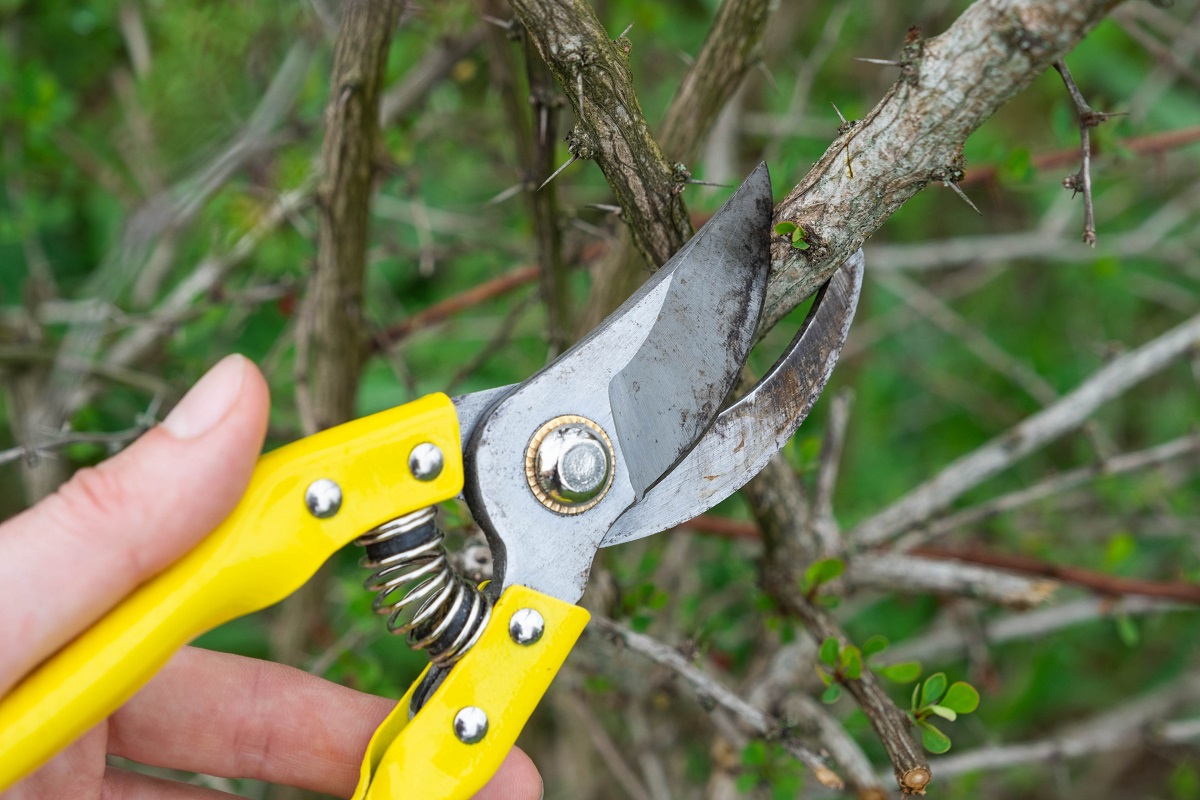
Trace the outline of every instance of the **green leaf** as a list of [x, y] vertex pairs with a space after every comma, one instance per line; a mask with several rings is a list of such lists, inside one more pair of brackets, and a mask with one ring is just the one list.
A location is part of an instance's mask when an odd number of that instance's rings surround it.
[[795, 223], [788, 221], [784, 221], [775, 225], [774, 229], [777, 234], [785, 236], [791, 236], [799, 227]]
[[840, 576], [845, 571], [845, 563], [835, 557], [814, 562], [805, 572], [805, 583], [807, 591], [811, 592], [821, 585]]
[[833, 637], [828, 637], [822, 643], [820, 649], [820, 660], [831, 667], [836, 667], [838, 659], [839, 647], [837, 639]]
[[956, 721], [958, 715], [954, 710], [942, 705], [935, 704], [930, 706], [929, 705], [929, 710], [933, 713], [949, 721]]
[[951, 740], [944, 733], [928, 722], [921, 722], [923, 745], [928, 751], [935, 754], [941, 754], [947, 752], [951, 747]]
[[744, 749], [742, 753], [742, 764], [748, 767], [765, 765], [767, 759], [766, 746], [764, 742], [760, 740], [753, 740]]
[[876, 672], [882, 676], [896, 683], [905, 684], [917, 680], [920, 676], [922, 668], [919, 662], [911, 661], [909, 662], [901, 662], [876, 668]]
[[862, 647], [863, 655], [868, 657], [874, 654], [884, 651], [889, 646], [889, 641], [885, 636], [879, 635], [875, 635], [868, 638]]
[[810, 245], [806, 241], [802, 240], [797, 241], [794, 237], [793, 239], [793, 247], [800, 250], [805, 250], [809, 249]]
[[1120, 614], [1115, 618], [1115, 622], [1118, 636], [1124, 645], [1130, 648], [1136, 647], [1139, 642], [1140, 637], [1137, 625], [1129, 615], [1125, 614]]
[[980, 696], [978, 692], [971, 684], [959, 681], [951, 685], [939, 704], [961, 714], [973, 713], [978, 707], [980, 702]]
[[946, 691], [947, 683], [947, 679], [944, 673], [939, 672], [928, 677], [924, 682], [921, 696], [920, 707], [926, 707], [939, 702]]
[[735, 786], [738, 791], [743, 794], [749, 793], [757, 787], [759, 783], [759, 776], [755, 773], [744, 773], [739, 775], [735, 782]]
[[833, 704], [841, 697], [842, 689], [840, 685], [836, 684], [832, 684], [826, 688], [821, 697], [822, 702], [829, 704]]
[[834, 683], [833, 677], [819, 666], [815, 667], [818, 677], [827, 688]]
[[919, 683], [914, 686], [911, 701], [910, 710], [914, 715], [919, 709], [920, 693], [923, 685]]
[[844, 676], [851, 679], [857, 680], [861, 678], [863, 665], [861, 652], [857, 646], [849, 645], [842, 649], [839, 660], [840, 668]]

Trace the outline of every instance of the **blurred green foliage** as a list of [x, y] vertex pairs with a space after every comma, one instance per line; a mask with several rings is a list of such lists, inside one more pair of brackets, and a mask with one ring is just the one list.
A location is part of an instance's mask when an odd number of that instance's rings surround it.
[[[154, 319], [166, 294], [256, 228], [281, 194], [305, 186], [319, 153], [332, 37], [315, 10], [333, 2], [238, 2], [0, 0], [0, 371], [7, 382], [38, 366], [34, 351], [100, 357], [126, 330]], [[1200, 125], [1200, 90], [1157, 61], [1118, 22], [1106, 21], [1068, 60], [1078, 83], [1096, 109], [1131, 111], [1094, 132], [1102, 152], [1094, 168], [1100, 247], [1092, 252], [1077, 242], [1083, 211], [1058, 185], [1066, 170], [1038, 171], [1037, 155], [1078, 147], [1073, 109], [1056, 73], [1045, 74], [969, 139], [967, 163], [997, 167], [996, 179], [967, 187], [983, 218], [938, 185], [917, 194], [870, 242], [876, 248], [977, 236], [979, 258], [947, 269], [907, 272], [1001, 349], [1026, 364], [1061, 395], [1076, 386], [1116, 353], [1144, 342], [1195, 312], [1200, 298], [1196, 181], [1200, 175], [1200, 146], [1192, 143], [1146, 158], [1121, 145], [1127, 138]], [[535, 244], [523, 199], [485, 205], [521, 177], [488, 51], [478, 46], [384, 132], [365, 313], [375, 332], [533, 260]], [[849, 386], [856, 394], [834, 505], [841, 526], [849, 528], [1042, 405], [958, 338], [909, 309], [901, 292], [869, 273], [856, 329], [827, 394]], [[739, 175], [709, 175], [729, 155], [743, 172], [767, 153], [778, 197], [799, 180], [837, 134], [833, 102], [850, 118], [864, 115], [883, 95], [895, 75], [853, 57], [892, 57], [910, 23], [940, 33], [968, 4], [960, 0], [805, 2], [780, 4], [764, 47], [764, 69], [749, 76], [725, 149], [689, 165], [696, 178], [737, 182]], [[954, 681], [970, 676], [984, 696], [977, 715], [955, 726], [955, 749], [1035, 738], [1196, 670], [1200, 631], [1194, 612], [1103, 619], [990, 649], [990, 662], [933, 663]], [[1200, 484], [1191, 465], [1099, 479], [1087, 489], [957, 531], [955, 540], [1122, 575], [1162, 580], [1200, 580]], [[636, 543], [602, 554], [617, 586], [611, 612], [664, 639], [691, 641], [706, 667], [731, 685], [749, 676], [769, 648], [796, 635], [756, 587], [758, 545], [679, 532]], [[313, 213], [307, 208], [269, 232], [136, 369], [165, 381], [170, 403], [224, 353], [241, 350], [262, 365], [274, 392], [269, 447], [297, 437], [292, 331], [315, 246]], [[473, 391], [523, 380], [546, 362], [545, 316], [528, 284], [416, 331], [368, 364], [357, 398], [364, 415], [436, 390]], [[1186, 433], [1198, 424], [1195, 365], [1180, 362], [1101, 409], [1091, 435], [1067, 436], [963, 497], [963, 507], [1096, 459], [1098, 447], [1137, 450]], [[331, 678], [368, 691], [399, 696], [423, 664], [372, 615], [353, 552], [338, 556], [312, 659]], [[651, 124], [660, 119], [719, 6], [716, 0], [595, 3], [613, 35], [632, 22], [632, 72]], [[594, 248], [609, 245], [620, 223], [592, 205], [610, 200], [600, 171], [588, 163], [571, 166], [557, 181], [577, 309], [585, 303]], [[294, 101], [270, 131], [272, 143], [244, 161], [212, 195], [198, 195], [195, 176], [230, 151], [293, 47], [313, 53]], [[919, 636], [966, 600], [902, 595], [858, 597], [837, 612], [856, 642], [883, 632], [895, 644]], [[392, 84], [411, 74], [441, 37], [459, 37], [482, 23], [470, 2], [413, 4], [396, 36], [387, 73]], [[1149, 797], [1200, 798], [1194, 751], [1165, 749], [1111, 777]], [[749, 796], [794, 797], [804, 783], [803, 772], [776, 743], [753, 741], [741, 750], [737, 788]], [[81, 430], [124, 430], [153, 400], [145, 390], [107, 381], [67, 422]], [[941, 784], [939, 797], [1067, 797], [1035, 767]], [[709, 725], [687, 723], [702, 712], [685, 696], [649, 711], [681, 720], [673, 738], [697, 787], [712, 777]], [[271, 611], [208, 633], [205, 645], [268, 658]], [[807, 479], [814, 474], [827, 412], [823, 401], [785, 453]], [[194, 219], [139, 240], [155, 211], [189, 196], [202, 198]], [[1011, 259], [1004, 237], [1050, 225], [1055, 252]], [[51, 298], [78, 310], [88, 300], [110, 309], [103, 325], [71, 323], [44, 313]], [[752, 368], [768, 368], [803, 317], [799, 308], [752, 354]], [[801, 105], [795, 105], [796, 78], [824, 34], [837, 37]], [[886, 763], [861, 714], [847, 701], [833, 707], [879, 765]], [[19, 464], [0, 465], [0, 516], [23, 505]], [[147, 301], [134, 291], [165, 241], [172, 249], [162, 283]], [[592, 698], [615, 693], [628, 676], [584, 670], [578, 683]], [[684, 199], [696, 215], [714, 211], [728, 190], [690, 187]], [[530, 743], [559, 796], [570, 796], [571, 766], [555, 766]], [[61, 453], [74, 469], [105, 457], [104, 448], [78, 445]], [[0, 449], [14, 445], [11, 395], [0, 409]], [[1063, 768], [1068, 786], [1089, 786], [1087, 761]], [[1140, 246], [1129, 233], [1159, 220], [1162, 239]], [[838, 653], [829, 668], [861, 671], [863, 654]], [[137, 69], [133, 25], [144, 29], [150, 60]], [[823, 561], [806, 590], [815, 591], [841, 574]], [[748, 509], [736, 496], [717, 511], [748, 520]], [[1194, 22], [1196, 2], [1178, 2], [1171, 14]], [[984, 623], [1007, 612], [971, 607]], [[59, 364], [56, 381], [85, 380]]]

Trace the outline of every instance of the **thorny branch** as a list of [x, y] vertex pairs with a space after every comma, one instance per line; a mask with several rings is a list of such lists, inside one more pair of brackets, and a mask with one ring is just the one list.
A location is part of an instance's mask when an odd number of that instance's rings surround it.
[[701, 696], [709, 699], [730, 712], [744, 725], [759, 736], [778, 740], [788, 752], [808, 767], [819, 782], [826, 787], [841, 789], [842, 780], [829, 768], [818, 754], [789, 736], [781, 724], [728, 689], [691, 663], [678, 651], [648, 636], [635, 632], [615, 621], [599, 616], [592, 618], [593, 625], [631, 649], [673, 670], [686, 680]]
[[1080, 133], [1080, 153], [1081, 165], [1078, 172], [1063, 179], [1063, 187], [1076, 194], [1083, 193], [1085, 216], [1083, 235], [1082, 239], [1085, 244], [1094, 247], [1096, 243], [1096, 236], [1091, 176], [1091, 158], [1090, 129], [1099, 125], [1113, 115], [1095, 112], [1086, 101], [1075, 83], [1063, 58], [1057, 58], [1053, 65], [1062, 78], [1076, 108]]

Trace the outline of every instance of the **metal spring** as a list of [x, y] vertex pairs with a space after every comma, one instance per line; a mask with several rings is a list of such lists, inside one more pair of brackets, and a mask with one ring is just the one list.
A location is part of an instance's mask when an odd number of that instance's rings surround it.
[[[428, 651], [434, 664], [448, 664], [465, 654], [479, 638], [490, 616], [492, 603], [470, 580], [458, 574], [450, 563], [443, 543], [444, 533], [435, 525], [436, 508], [430, 507], [386, 522], [358, 538], [355, 543], [367, 549], [359, 565], [375, 571], [364, 583], [366, 590], [377, 593], [371, 606], [377, 614], [388, 616], [387, 627], [392, 633], [405, 635], [410, 648]], [[406, 611], [418, 603], [419, 607], [407, 621], [402, 621]]]

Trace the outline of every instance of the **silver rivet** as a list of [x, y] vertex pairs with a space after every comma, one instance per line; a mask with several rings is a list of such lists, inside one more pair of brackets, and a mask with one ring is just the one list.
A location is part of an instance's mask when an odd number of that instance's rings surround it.
[[545, 622], [541, 614], [533, 608], [522, 608], [515, 612], [510, 619], [509, 626], [509, 633], [514, 642], [520, 645], [530, 645], [539, 641], [544, 632]]
[[323, 478], [312, 482], [308, 487], [305, 493], [305, 504], [312, 515], [320, 519], [329, 518], [337, 514], [342, 504], [343, 496], [339, 485], [332, 480]]
[[472, 706], [468, 706], [461, 709], [455, 716], [453, 726], [456, 737], [465, 744], [474, 744], [479, 742], [486, 736], [488, 729], [488, 719], [486, 714], [482, 709]]
[[417, 480], [427, 482], [436, 479], [442, 472], [444, 465], [444, 459], [442, 451], [434, 444], [426, 442], [417, 445], [411, 452], [408, 459], [408, 465], [411, 472]]

